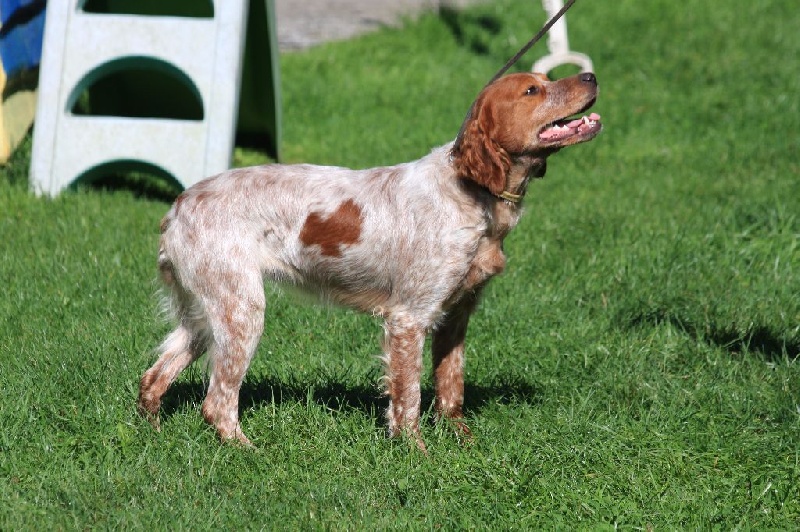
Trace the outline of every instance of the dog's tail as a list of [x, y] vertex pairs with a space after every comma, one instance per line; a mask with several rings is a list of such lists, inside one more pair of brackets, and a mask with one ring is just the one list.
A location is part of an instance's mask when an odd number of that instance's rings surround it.
[[158, 251], [157, 262], [160, 277], [164, 288], [164, 292], [163, 309], [177, 321], [182, 322], [189, 316], [195, 316], [199, 313], [195, 308], [197, 304], [195, 298], [190, 295], [181, 283], [179, 272], [170, 254], [168, 243], [175, 238], [175, 229], [178, 227], [174, 225], [176, 210], [174, 205], [161, 221], [161, 234]]
[[[210, 337], [210, 331], [206, 313], [200, 300], [193, 292], [190, 287], [184, 286], [184, 281], [181, 277], [181, 261], [172, 255], [182, 240], [182, 227], [177, 217], [178, 212], [183, 196], [179, 196], [175, 203], [161, 221], [161, 232], [157, 260], [158, 269], [163, 285], [162, 296], [162, 307], [164, 314], [176, 322], [190, 333], [188, 339], [183, 340], [188, 344], [192, 351], [203, 351], [207, 347]], [[175, 341], [183, 337], [175, 336]]]
[[160, 276], [163, 283], [170, 290], [174, 289], [177, 282], [176, 272], [173, 263], [167, 254], [164, 243], [164, 237], [162, 236], [159, 248], [157, 262]]
[[167, 254], [166, 245], [167, 233], [175, 219], [177, 200], [175, 204], [162, 219], [160, 225], [160, 230], [161, 236], [159, 246], [157, 262], [161, 278], [165, 286], [172, 288], [175, 284], [177, 280], [174, 266]]

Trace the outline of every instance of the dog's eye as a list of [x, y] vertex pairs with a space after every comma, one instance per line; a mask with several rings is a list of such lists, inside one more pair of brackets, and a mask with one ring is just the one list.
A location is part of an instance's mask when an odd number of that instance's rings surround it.
[[540, 89], [537, 85], [532, 85], [534, 86], [531, 86], [527, 89], [525, 94], [528, 95], [534, 95], [538, 94]]

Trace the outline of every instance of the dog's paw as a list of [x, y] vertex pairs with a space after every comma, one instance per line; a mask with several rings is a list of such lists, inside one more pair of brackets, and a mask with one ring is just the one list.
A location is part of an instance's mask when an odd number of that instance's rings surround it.
[[137, 406], [138, 413], [149, 422], [152, 427], [157, 431], [160, 431], [160, 418], [159, 416], [160, 402], [156, 402], [155, 404], [146, 401], [140, 397]]

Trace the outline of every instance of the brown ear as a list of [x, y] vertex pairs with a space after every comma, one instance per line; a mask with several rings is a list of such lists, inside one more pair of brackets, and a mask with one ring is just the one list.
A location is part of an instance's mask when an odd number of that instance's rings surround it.
[[469, 179], [486, 188], [493, 194], [498, 195], [504, 191], [507, 180], [507, 175], [511, 165], [509, 154], [491, 138], [490, 133], [494, 127], [493, 120], [488, 108], [477, 103], [475, 113], [477, 117], [470, 117], [461, 137], [457, 141], [453, 151], [453, 160], [456, 171], [459, 177]]

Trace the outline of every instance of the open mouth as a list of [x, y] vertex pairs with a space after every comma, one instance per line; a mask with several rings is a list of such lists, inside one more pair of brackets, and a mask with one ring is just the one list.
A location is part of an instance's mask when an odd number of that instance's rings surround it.
[[600, 121], [601, 117], [596, 113], [592, 113], [578, 118], [569, 118], [555, 121], [544, 128], [539, 132], [538, 137], [541, 141], [550, 143], [555, 142], [560, 142], [574, 137], [574, 140], [587, 140], [597, 134], [602, 127]]

